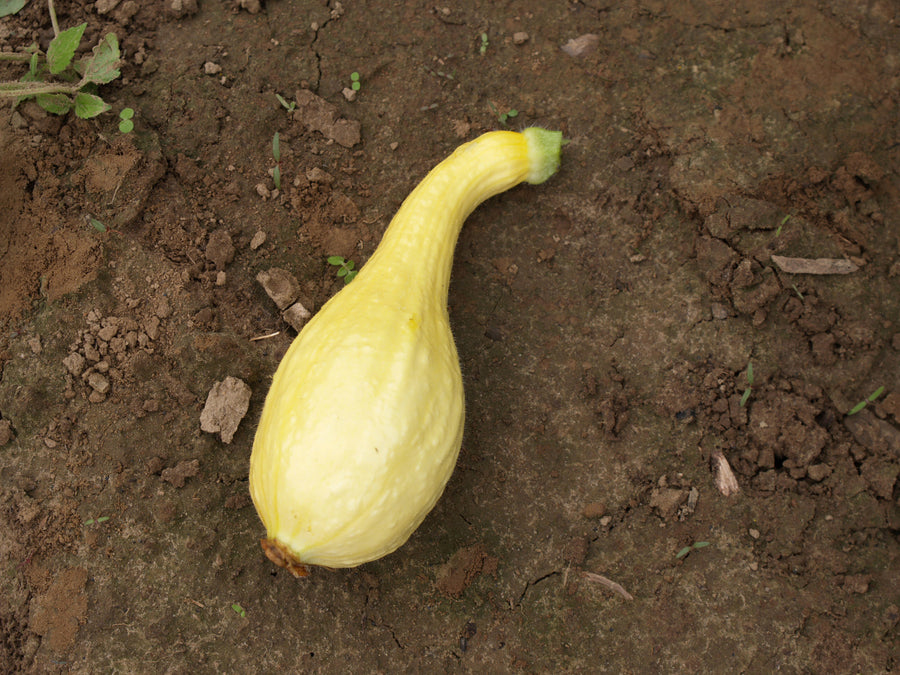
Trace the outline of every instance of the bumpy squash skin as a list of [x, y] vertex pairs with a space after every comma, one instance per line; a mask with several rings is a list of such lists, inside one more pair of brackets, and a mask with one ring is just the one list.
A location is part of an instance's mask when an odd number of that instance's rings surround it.
[[460, 147], [426, 177], [401, 206], [375, 253], [352, 282], [333, 297], [302, 330], [279, 365], [264, 407], [250, 459], [250, 492], [268, 534], [262, 545], [268, 558], [300, 577], [306, 574], [305, 564], [348, 568], [382, 557], [403, 544], [437, 502], [455, 466], [464, 428], [464, 396], [458, 357], [449, 326], [447, 296], [453, 251], [462, 222], [480, 202], [522, 181], [543, 182], [558, 167], [561, 133], [529, 128], [525, 133], [492, 132]]

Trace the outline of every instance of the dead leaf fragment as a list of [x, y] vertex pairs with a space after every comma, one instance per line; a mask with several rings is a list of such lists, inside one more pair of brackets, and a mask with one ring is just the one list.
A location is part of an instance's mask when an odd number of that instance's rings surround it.
[[806, 274], [823, 275], [846, 274], [855, 272], [860, 268], [850, 260], [842, 259], [816, 258], [818, 259], [799, 258], [772, 255], [771, 259], [783, 272], [794, 274]]

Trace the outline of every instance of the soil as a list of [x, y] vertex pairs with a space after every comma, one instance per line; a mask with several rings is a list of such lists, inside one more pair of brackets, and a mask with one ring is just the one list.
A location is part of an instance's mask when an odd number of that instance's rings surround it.
[[[85, 49], [113, 30], [123, 49], [122, 77], [98, 91], [113, 110], [91, 121], [47, 115], [31, 101], [0, 111], [0, 671], [9, 673], [420, 672], [604, 672], [879, 673], [900, 669], [900, 6], [891, 2], [636, 0], [619, 3], [389, 3], [304, 0], [167, 0], [155, 3], [68, 0], [55, 5], [62, 28], [86, 22]], [[458, 467], [438, 505], [404, 547], [376, 563], [297, 578], [267, 561], [258, 544], [263, 531], [248, 495], [248, 459], [268, 382], [305, 313], [283, 315], [256, 277], [276, 280], [312, 312], [344, 285], [325, 257], [338, 255], [364, 265], [398, 205], [419, 179], [458, 144], [492, 128], [560, 128], [568, 139], [560, 172], [543, 186], [521, 186], [486, 203], [471, 216], [458, 241], [449, 305], [467, 390], [467, 427]], [[36, 0], [0, 23], [0, 50], [46, 47], [53, 34], [45, 5]], [[810, 274], [782, 270], [772, 257], [837, 260]], [[119, 133], [117, 112], [134, 107], [135, 131]], [[279, 132], [281, 188], [273, 180], [275, 132]], [[361, 75], [355, 100], [343, 96], [353, 71]], [[17, 79], [22, 67], [7, 63], [0, 79]], [[215, 387], [215, 409], [200, 417]]]

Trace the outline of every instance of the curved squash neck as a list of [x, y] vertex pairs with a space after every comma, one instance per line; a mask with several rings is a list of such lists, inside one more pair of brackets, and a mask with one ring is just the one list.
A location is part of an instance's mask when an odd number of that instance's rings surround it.
[[454, 250], [461, 227], [470, 213], [485, 200], [516, 185], [528, 177], [529, 163], [527, 144], [522, 135], [514, 132], [493, 132], [459, 147], [452, 155], [436, 166], [405, 200], [386, 231], [378, 248], [362, 269], [354, 283], [358, 283], [370, 275], [380, 282], [426, 293], [426, 297], [438, 298], [446, 304]]

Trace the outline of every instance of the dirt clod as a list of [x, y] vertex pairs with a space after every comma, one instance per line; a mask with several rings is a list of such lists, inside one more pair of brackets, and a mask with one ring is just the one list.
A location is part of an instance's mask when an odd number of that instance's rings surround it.
[[239, 425], [249, 407], [249, 403], [252, 392], [249, 386], [238, 378], [228, 376], [225, 380], [214, 384], [209, 393], [203, 410], [200, 416], [201, 430], [210, 433], [219, 433], [222, 442], [230, 444]]

